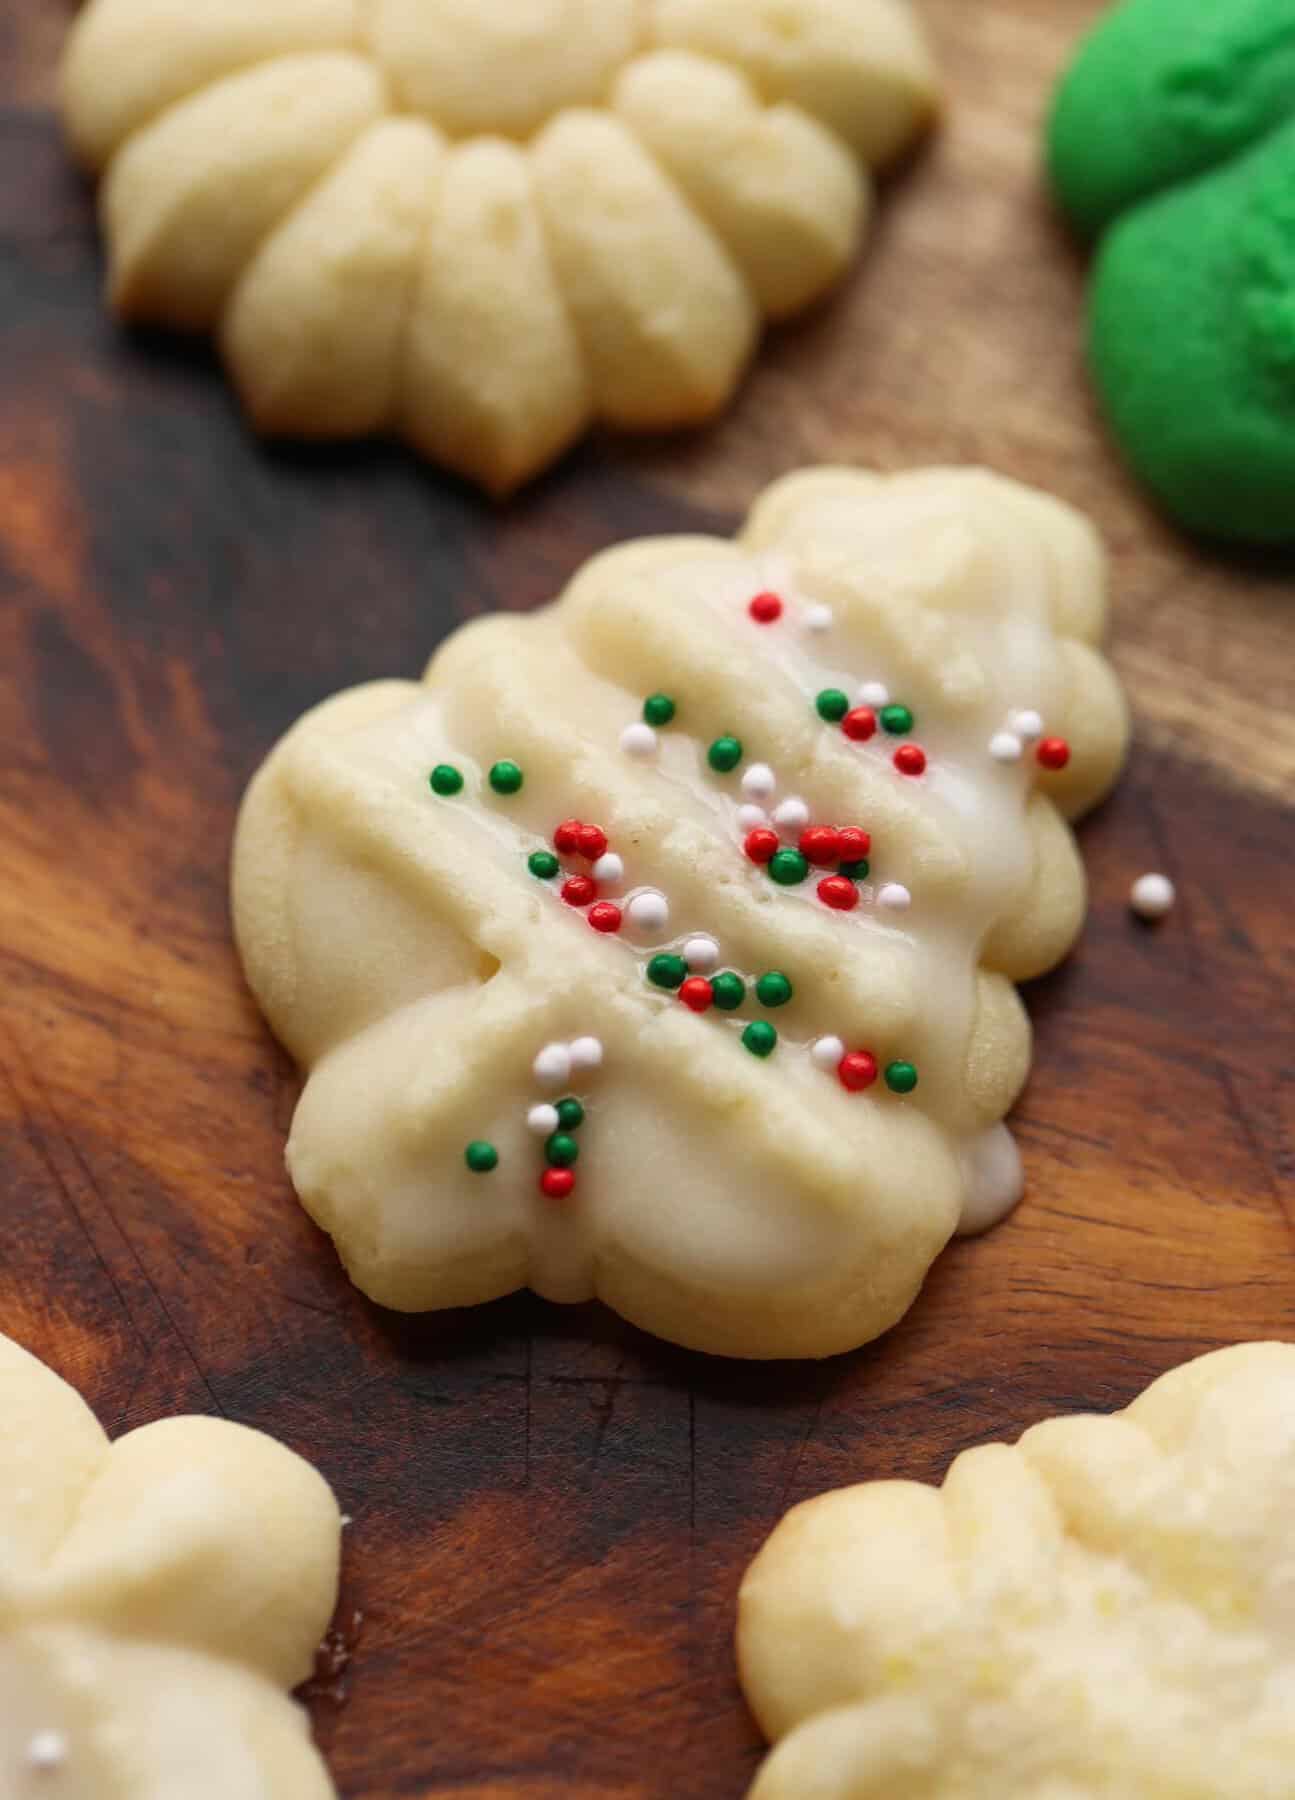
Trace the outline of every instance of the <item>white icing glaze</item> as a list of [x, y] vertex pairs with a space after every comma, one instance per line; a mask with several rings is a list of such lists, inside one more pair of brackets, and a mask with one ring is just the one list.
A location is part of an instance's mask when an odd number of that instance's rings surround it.
[[1006, 1125], [999, 1123], [963, 1145], [962, 1164], [965, 1184], [963, 1206], [958, 1228], [960, 1236], [979, 1235], [1001, 1222], [1020, 1203], [1024, 1190], [1024, 1173], [1017, 1143]]
[[[819, 1354], [863, 1340], [899, 1315], [931, 1255], [958, 1223], [1002, 1213], [1005, 1153], [984, 1148], [1025, 1074], [1029, 1038], [1004, 978], [1036, 973], [1061, 955], [1078, 923], [1083, 894], [1063, 827], [1034, 796], [1044, 783], [1076, 809], [1107, 786], [1123, 753], [1124, 718], [1108, 674], [1086, 646], [1081, 661], [1053, 622], [1065, 607], [1078, 639], [1094, 636], [1101, 614], [1099, 560], [1074, 515], [989, 477], [934, 475], [883, 482], [829, 473], [787, 482], [762, 504], [747, 535], [753, 555], [721, 544], [636, 545], [600, 558], [546, 614], [481, 621], [444, 646], [423, 689], [394, 684], [339, 697], [281, 747], [249, 797], [236, 864], [236, 917], [250, 976], [280, 1031], [314, 1069], [288, 1146], [292, 1178], [366, 1290], [390, 1306], [458, 1305], [524, 1283], [562, 1300], [599, 1294], [662, 1334], [740, 1354]], [[642, 975], [658, 945], [589, 931], [587, 917], [526, 873], [526, 857], [568, 815], [599, 824], [633, 876], [667, 896], [679, 951], [702, 934], [748, 982], [770, 967], [788, 971], [796, 998], [773, 1015], [780, 1043], [766, 1063], [741, 1049], [742, 1031], [763, 1009], [694, 1015]], [[781, 888], [742, 854], [743, 773], [765, 762], [788, 793], [773, 815], [790, 843], [802, 820], [869, 830], [871, 869], [854, 912], [832, 912], [817, 898], [817, 879]], [[543, 1059], [592, 1027], [609, 1049], [596, 1130], [583, 1145], [573, 1203], [554, 1206], [537, 1194], [534, 1145], [516, 1136], [534, 1080], [572, 1081]], [[992, 762], [984, 747], [1023, 694], [1075, 742], [1065, 776]], [[816, 694], [870, 683], [914, 710], [913, 733], [854, 742], [816, 714]], [[850, 1092], [808, 1052], [823, 1037], [919, 1069], [916, 1093]], [[679, 707], [651, 763], [631, 765], [613, 753], [624, 719], [648, 692], [669, 693]], [[785, 558], [787, 604], [776, 624], [754, 623], [747, 607], [770, 583], [768, 544]], [[499, 801], [482, 784], [502, 741], [527, 770], [522, 794]], [[501, 1168], [485, 1180], [451, 1169], [473, 1137], [498, 1144]], [[464, 769], [462, 797], [429, 798], [425, 771], [443, 759]], [[738, 770], [712, 772], [706, 746], [730, 733], [744, 745]], [[929, 762], [920, 780], [897, 774], [892, 755], [904, 741], [922, 744]], [[800, 601], [833, 608], [830, 637], [798, 630]], [[886, 1294], [873, 1287], [878, 1242], [887, 1244]], [[295, 972], [290, 998], [278, 998], [285, 943]], [[344, 1073], [351, 1058], [365, 1070], [358, 1107]], [[783, 1291], [817, 1296], [798, 1310], [771, 1304]], [[376, 1172], [356, 1183], [357, 1137]], [[901, 888], [914, 902], [905, 914], [879, 898]], [[332, 976], [343, 943], [361, 957]]]

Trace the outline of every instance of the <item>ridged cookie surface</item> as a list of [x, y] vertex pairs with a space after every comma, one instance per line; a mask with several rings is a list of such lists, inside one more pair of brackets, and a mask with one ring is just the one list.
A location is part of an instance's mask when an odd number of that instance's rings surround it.
[[249, 979], [275, 1030], [309, 1074], [287, 1148], [294, 1185], [366, 1294], [408, 1311], [481, 1302], [527, 1284], [557, 1301], [600, 1297], [638, 1324], [683, 1344], [738, 1356], [821, 1356], [865, 1342], [900, 1317], [950, 1233], [987, 1224], [1018, 1197], [1019, 1163], [1002, 1121], [1029, 1068], [1029, 1026], [1012, 984], [1052, 966], [1069, 948], [1084, 915], [1084, 875], [1065, 819], [1093, 803], [1116, 777], [1126, 742], [1124, 703], [1094, 644], [1104, 619], [1103, 562], [1091, 529], [1060, 504], [982, 472], [936, 471], [890, 478], [826, 469], [789, 477], [765, 494], [737, 543], [703, 538], [640, 541], [597, 557], [546, 612], [477, 621], [445, 643], [421, 683], [384, 681], [339, 695], [306, 716], [273, 752], [246, 795], [234, 853], [234, 920]]
[[715, 415], [735, 389], [765, 318], [787, 318], [840, 279], [858, 251], [871, 205], [870, 169], [894, 157], [934, 113], [932, 64], [905, 0], [200, 0], [91, 0], [73, 29], [63, 69], [64, 118], [77, 155], [100, 175], [111, 301], [122, 316], [217, 334], [251, 421], [264, 432], [328, 439], [394, 431], [434, 459], [502, 494], [543, 468], [596, 419], [640, 430], [694, 424]]
[[1291, 1800], [1295, 1793], [1295, 1345], [1260, 1342], [1208, 1354], [1159, 1378], [1122, 1414], [1054, 1418], [1029, 1430], [1016, 1446], [993, 1444], [960, 1455], [941, 1488], [883, 1480], [809, 1500], [789, 1513], [751, 1566], [741, 1590], [738, 1641], [745, 1691], [767, 1735], [779, 1743], [755, 1783], [750, 1800]]

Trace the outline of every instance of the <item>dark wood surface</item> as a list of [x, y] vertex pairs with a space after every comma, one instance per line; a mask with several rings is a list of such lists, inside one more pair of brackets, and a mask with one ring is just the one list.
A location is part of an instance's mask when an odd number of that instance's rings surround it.
[[[1095, 0], [920, 0], [948, 74], [953, 106], [944, 136], [892, 186], [865, 271], [839, 300], [773, 341], [726, 423], [686, 442], [590, 445], [502, 513], [392, 449], [271, 455], [248, 439], [207, 354], [120, 333], [101, 315], [91, 198], [64, 164], [49, 98], [64, 10], [52, 0], [8, 0], [0, 24], [0, 1077], [0, 1325], [79, 1386], [114, 1433], [182, 1408], [217, 1412], [270, 1430], [318, 1462], [352, 1516], [346, 1562], [347, 1698], [316, 1698], [317, 1725], [348, 1800], [419, 1796], [737, 1796], [759, 1753], [731, 1668], [732, 1603], [743, 1566], [786, 1505], [834, 1483], [886, 1474], [937, 1478], [955, 1451], [1061, 1409], [1120, 1405], [1155, 1374], [1205, 1346], [1295, 1331], [1295, 1167], [1291, 1147], [1295, 586], [1290, 564], [1214, 560], [1172, 536], [1126, 483], [1094, 419], [1078, 362], [1082, 271], [1038, 192], [1034, 147], [1047, 85]], [[1030, 1177], [1028, 1202], [996, 1235], [951, 1249], [907, 1320], [881, 1344], [823, 1366], [738, 1367], [662, 1347], [595, 1308], [564, 1311], [521, 1296], [465, 1316], [401, 1321], [362, 1301], [291, 1197], [280, 1163], [294, 1080], [243, 991], [226, 924], [226, 854], [237, 796], [259, 758], [305, 706], [374, 674], [413, 674], [453, 623], [483, 609], [541, 603], [591, 551], [630, 533], [729, 526], [767, 478], [823, 458], [907, 464], [981, 459], [1087, 506], [1110, 538], [1118, 599], [1114, 653], [1139, 711], [1137, 751], [1123, 788], [1084, 831], [1094, 913], [1076, 958], [1027, 995], [1038, 1027], [1037, 1067], [1016, 1121]], [[1182, 903], [1159, 931], [1132, 922], [1123, 903], [1131, 877], [1153, 867], [1175, 876]]]

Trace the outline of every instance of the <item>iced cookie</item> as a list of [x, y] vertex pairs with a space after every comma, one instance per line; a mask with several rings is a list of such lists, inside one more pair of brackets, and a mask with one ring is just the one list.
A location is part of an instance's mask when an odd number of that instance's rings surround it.
[[892, 159], [934, 115], [933, 67], [906, 0], [201, 0], [92, 0], [73, 29], [63, 71], [64, 117], [78, 157], [101, 175], [111, 301], [121, 316], [217, 334], [250, 420], [264, 432], [322, 439], [397, 432], [427, 456], [503, 494], [542, 469], [594, 421], [649, 431], [708, 420], [732, 396], [765, 318], [784, 319], [811, 304], [844, 274], [860, 246], [871, 205], [870, 170]]
[[1295, 0], [1125, 0], [1093, 32], [1059, 89], [1050, 128], [1050, 158], [1055, 190], [1082, 232], [1102, 234], [1091, 298], [1090, 360], [1103, 405], [1131, 464], [1176, 519], [1190, 529], [1221, 538], [1268, 542], [1295, 541]]
[[748, 1571], [739, 1598], [738, 1647], [746, 1695], [775, 1748], [755, 1783], [750, 1800], [1222, 1800], [1293, 1800], [1295, 1781], [1295, 1345], [1261, 1342], [1206, 1355], [1158, 1379], [1121, 1415], [1056, 1417], [1029, 1430], [1016, 1446], [991, 1444], [958, 1457], [940, 1490], [905, 1481], [877, 1481], [806, 1502], [786, 1516]]
[[638, 542], [597, 557], [546, 612], [477, 621], [444, 644], [421, 684], [389, 680], [340, 694], [307, 715], [274, 751], [247, 793], [234, 850], [234, 920], [249, 980], [278, 1035], [309, 1073], [287, 1146], [294, 1186], [366, 1294], [409, 1311], [479, 1303], [526, 1285], [559, 1302], [599, 1297], [641, 1326], [687, 1346], [750, 1357], [830, 1355], [872, 1338], [902, 1315], [949, 1234], [986, 1225], [1018, 1197], [1020, 1166], [1002, 1120], [1028, 1072], [1030, 1028], [1012, 983], [1052, 966], [1071, 945], [1085, 911], [1082, 869], [1065, 819], [1092, 804], [1114, 780], [1125, 748], [1125, 712], [1111, 672], [1095, 650], [1105, 607], [1102, 558], [1091, 528], [1062, 505], [985, 473], [936, 471], [889, 478], [826, 469], [790, 477], [766, 493], [737, 543], [699, 537]]
[[256, 1431], [209, 1418], [179, 1418], [137, 1429], [112, 1445], [76, 1393], [9, 1339], [0, 1337], [0, 1793], [10, 1800], [331, 1800], [334, 1789], [310, 1740], [307, 1719], [287, 1691], [306, 1676], [334, 1605], [339, 1559], [339, 1511], [325, 1482], [302, 1460]]

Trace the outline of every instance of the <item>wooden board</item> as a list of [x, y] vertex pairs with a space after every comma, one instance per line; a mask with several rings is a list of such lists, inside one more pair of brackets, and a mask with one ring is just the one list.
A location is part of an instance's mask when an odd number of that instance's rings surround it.
[[[1063, 1408], [1120, 1405], [1156, 1373], [1208, 1345], [1295, 1330], [1295, 1224], [1291, 1124], [1295, 724], [1291, 715], [1295, 596], [1289, 564], [1209, 558], [1171, 535], [1127, 484], [1096, 424], [1079, 367], [1081, 265], [1050, 216], [1036, 179], [1037, 125], [1049, 82], [1096, 0], [921, 0], [953, 91], [948, 129], [891, 188], [865, 271], [838, 301], [772, 341], [728, 421], [709, 434], [674, 443], [591, 445], [502, 513], [392, 449], [270, 454], [251, 443], [207, 354], [120, 333], [101, 316], [91, 199], [65, 166], [49, 104], [62, 11], [52, 0], [10, 0], [0, 24], [0, 804], [0, 1153], [3, 1157], [0, 1324], [78, 1385], [114, 1433], [180, 1408], [214, 1411], [268, 1429], [319, 1462], [350, 1513], [344, 1619], [364, 1615], [342, 1702], [321, 1694], [314, 1712], [346, 1797], [736, 1796], [759, 1754], [731, 1669], [732, 1600], [744, 1564], [787, 1504], [832, 1484], [886, 1473], [937, 1478], [955, 1451]], [[821, 458], [903, 465], [976, 459], [1052, 488], [1096, 515], [1115, 552], [1116, 656], [1139, 710], [1137, 753], [1123, 788], [1084, 831], [1095, 906], [1078, 955], [1027, 995], [1039, 1031], [1036, 1069], [1016, 1121], [1031, 1179], [1028, 1203], [993, 1237], [950, 1250], [908, 1320], [881, 1344], [823, 1366], [734, 1367], [663, 1347], [595, 1308], [560, 1310], [520, 1296], [468, 1315], [402, 1321], [363, 1302], [290, 1196], [280, 1163], [294, 1080], [243, 991], [228, 937], [225, 890], [230, 825], [243, 782], [280, 731], [314, 700], [363, 677], [416, 672], [441, 634], [470, 613], [541, 603], [590, 552], [630, 533], [729, 526], [767, 478]], [[1183, 900], [1162, 930], [1136, 926], [1123, 904], [1131, 878], [1151, 867], [1174, 875]]]

